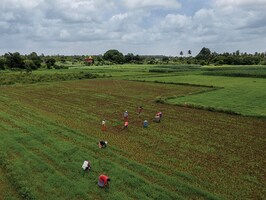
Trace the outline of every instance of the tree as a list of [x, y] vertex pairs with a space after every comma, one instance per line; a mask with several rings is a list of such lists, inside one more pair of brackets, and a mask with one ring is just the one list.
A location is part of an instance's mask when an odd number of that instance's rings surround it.
[[20, 54], [21, 53], [15, 52], [16, 53], [12, 53], [8, 52], [10, 53], [6, 53], [4, 56], [6, 60], [6, 64], [8, 68], [13, 69], [25, 69], [25, 65], [24, 64], [23, 59]]
[[61, 64], [62, 63], [66, 63], [66, 60], [65, 56], [61, 56], [60, 59]]
[[36, 67], [35, 63], [31, 60], [26, 60], [24, 61], [25, 65], [25, 68], [28, 73], [31, 72], [32, 72], [33, 69], [36, 69]]
[[103, 55], [103, 59], [117, 64], [123, 64], [124, 62], [124, 57], [122, 53], [115, 49], [111, 49], [113, 50], [109, 50]]
[[165, 56], [163, 56], [162, 60], [163, 62], [168, 64], [169, 60], [169, 57]]
[[207, 48], [203, 47], [199, 53], [196, 57], [196, 59], [201, 60], [203, 60], [208, 61], [211, 55], [211, 51]]
[[55, 64], [56, 60], [53, 58], [48, 58], [45, 62], [48, 69], [51, 69]]
[[156, 64], [156, 59], [153, 57], [150, 57], [146, 58], [147, 65], [148, 64]]
[[143, 64], [143, 60], [145, 59], [137, 54], [138, 55], [134, 56], [134, 63], [139, 64]]
[[31, 67], [34, 67], [30, 69], [37, 69], [41, 67], [42, 60], [40, 56], [38, 56], [36, 52], [33, 52], [27, 56], [29, 60], [32, 60], [34, 64], [35, 65]]
[[143, 59], [142, 57], [138, 55], [134, 55], [133, 53], [128, 53], [128, 54], [124, 56], [124, 62], [127, 63], [132, 63], [141, 64], [143, 63]]
[[191, 55], [192, 54], [191, 50], [188, 50], [188, 55]]
[[180, 55], [182, 58], [183, 54], [183, 51], [180, 51]]
[[6, 62], [4, 58], [0, 57], [0, 70], [4, 70], [5, 68], [5, 64]]
[[132, 63], [130, 62], [134, 61], [134, 54], [133, 53], [129, 53], [123, 57], [126, 57], [124, 58], [126, 63]]

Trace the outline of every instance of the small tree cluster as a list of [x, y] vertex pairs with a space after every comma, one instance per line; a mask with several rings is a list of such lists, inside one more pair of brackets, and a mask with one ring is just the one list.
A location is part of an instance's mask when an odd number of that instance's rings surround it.
[[113, 50], [109, 50], [103, 55], [103, 59], [107, 61], [109, 61], [116, 64], [121, 64], [125, 63], [125, 61], [124, 57], [122, 53], [115, 49], [111, 49]]
[[28, 72], [37, 69], [41, 67], [42, 60], [40, 56], [37, 55], [37, 53], [33, 52], [31, 54], [23, 56], [18, 52], [13, 53], [9, 52], [7, 53], [5, 53], [3, 57], [0, 58], [0, 69], [22, 70], [26, 70]]

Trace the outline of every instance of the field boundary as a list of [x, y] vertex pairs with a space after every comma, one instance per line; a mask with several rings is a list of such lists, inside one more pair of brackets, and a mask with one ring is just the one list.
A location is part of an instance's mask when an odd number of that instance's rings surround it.
[[177, 82], [173, 82], [157, 81], [158, 80], [152, 81], [141, 80], [137, 80], [131, 79], [133, 80], [127, 80], [130, 81], [143, 82], [154, 83], [167, 84], [178, 85], [191, 86], [198, 87], [213, 88], [223, 89], [225, 87], [219, 87], [211, 85], [203, 85], [199, 84], [187, 83]]

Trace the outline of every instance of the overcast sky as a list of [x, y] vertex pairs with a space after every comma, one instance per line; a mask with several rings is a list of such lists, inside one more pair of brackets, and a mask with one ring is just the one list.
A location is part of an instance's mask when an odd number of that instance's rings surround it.
[[160, 55], [177, 56], [182, 50], [186, 56], [189, 49], [195, 56], [204, 46], [218, 53], [239, 51], [251, 53], [266, 51], [266, 0], [0, 0], [0, 55], [9, 52], [19, 52], [24, 55], [32, 52], [43, 53], [47, 55], [61, 54], [68, 55], [94, 55], [103, 54], [110, 49], [117, 49], [124, 54], [131, 53], [143, 55]]

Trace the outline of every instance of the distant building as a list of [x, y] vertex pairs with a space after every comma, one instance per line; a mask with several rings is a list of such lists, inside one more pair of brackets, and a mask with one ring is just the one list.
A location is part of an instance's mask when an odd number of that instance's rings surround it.
[[90, 56], [86, 58], [85, 57], [85, 62], [90, 65], [94, 63], [94, 59]]

